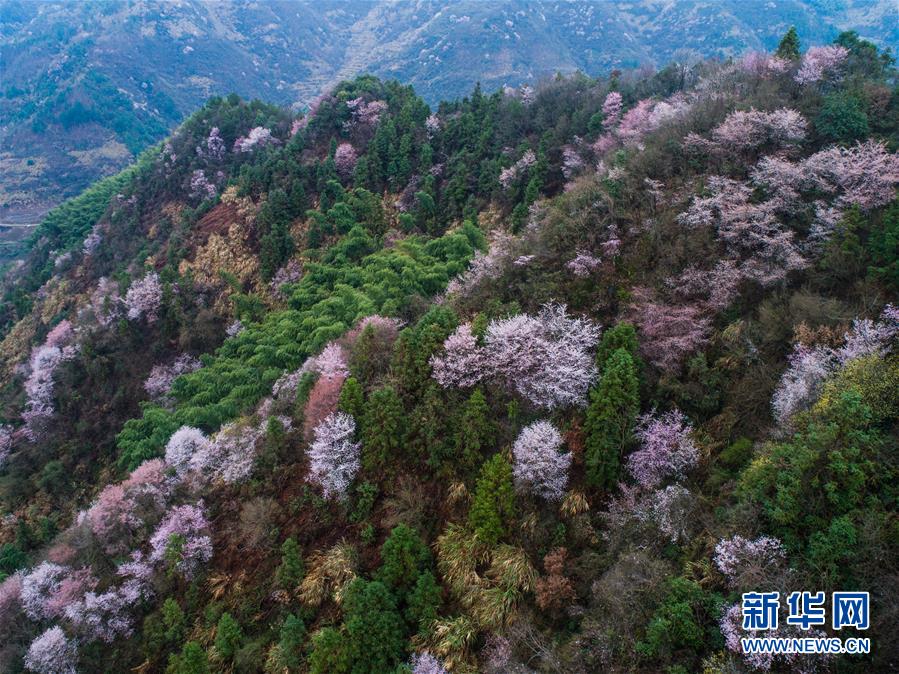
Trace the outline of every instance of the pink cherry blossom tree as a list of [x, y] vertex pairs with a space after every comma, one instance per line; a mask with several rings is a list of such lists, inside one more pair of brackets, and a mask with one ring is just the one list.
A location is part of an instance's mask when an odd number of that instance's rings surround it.
[[641, 335], [640, 348], [643, 355], [654, 365], [664, 371], [673, 372], [678, 370], [686, 356], [694, 352], [706, 344], [711, 327], [710, 321], [699, 308], [688, 305], [675, 305], [654, 300], [652, 294], [645, 289], [637, 288], [632, 291], [635, 301], [629, 312], [632, 321], [638, 326]]
[[60, 582], [58, 588], [46, 605], [46, 613], [51, 616], [60, 616], [73, 604], [77, 602], [88, 592], [94, 590], [99, 580], [93, 576], [89, 567], [70, 571]]
[[563, 176], [569, 180], [581, 173], [585, 166], [585, 162], [581, 157], [576, 147], [572, 145], [566, 145], [563, 149], [562, 170]]
[[699, 301], [711, 312], [718, 312], [728, 307], [737, 296], [742, 279], [742, 275], [734, 260], [720, 260], [712, 270], [703, 270], [695, 266], [689, 267], [678, 276], [666, 282], [672, 288], [679, 299], [686, 301]]
[[869, 140], [851, 147], [835, 146], [812, 155], [802, 162], [806, 183], [817, 190], [838, 195], [837, 206], [857, 205], [865, 212], [885, 205], [895, 199], [896, 189], [899, 185], [899, 152], [889, 153], [882, 141]]
[[470, 323], [466, 323], [459, 326], [444, 342], [444, 352], [440, 354], [435, 354], [431, 357], [430, 362], [434, 378], [443, 388], [456, 387], [466, 388], [476, 385], [487, 374], [484, 350], [478, 346], [476, 337], [472, 334], [472, 327]]
[[800, 113], [787, 107], [769, 112], [752, 109], [745, 111], [735, 111], [729, 114], [726, 119], [711, 132], [712, 141], [715, 148], [724, 152], [733, 153], [768, 145], [780, 148], [796, 145], [806, 137], [807, 123]]
[[729, 258], [740, 262], [739, 267], [742, 276], [766, 286], [779, 282], [791, 271], [804, 268], [808, 263], [804, 256], [799, 252], [794, 233], [780, 222], [775, 214], [777, 204], [765, 202], [759, 204], [752, 201], [752, 188], [746, 183], [719, 176], [711, 176], [708, 180], [709, 197], [694, 197], [689, 209], [678, 217], [679, 222], [688, 227], [713, 227], [720, 242], [724, 245]]
[[547, 304], [537, 316], [522, 315], [491, 321], [487, 328], [484, 347], [478, 346], [469, 326], [463, 325], [445, 341], [445, 353], [433, 356], [431, 362], [435, 378], [443, 386], [469, 386], [487, 378], [495, 378], [537, 407], [551, 409], [555, 407], [584, 404], [587, 390], [597, 376], [592, 354], [599, 336], [599, 328], [588, 319], [568, 317], [565, 305]]
[[782, 376], [772, 398], [772, 408], [776, 420], [783, 424], [796, 413], [811, 406], [819, 396], [824, 382], [833, 372], [837, 364], [836, 357], [832, 349], [825, 347], [809, 348], [798, 343], [789, 359], [789, 366]]
[[658, 530], [660, 534], [672, 543], [678, 543], [689, 539], [691, 530], [695, 527], [695, 520], [694, 515], [696, 503], [696, 499], [690, 491], [681, 485], [676, 484], [651, 492], [644, 497], [636, 512], [638, 519], [651, 524]]
[[126, 494], [126, 488], [121, 484], [112, 484], [103, 489], [88, 511], [86, 517], [92, 531], [106, 552], [110, 554], [122, 553], [128, 550], [132, 531], [141, 526], [142, 522], [134, 511], [134, 503]]
[[167, 465], [175, 469], [179, 476], [185, 475], [190, 468], [192, 457], [196, 454], [210, 451], [210, 441], [202, 431], [193, 427], [183, 426], [171, 436], [166, 446], [165, 453], [165, 461]]
[[217, 189], [214, 183], [210, 182], [207, 178], [205, 171], [201, 169], [197, 169], [191, 174], [190, 183], [190, 197], [201, 201], [205, 199], [211, 199], [215, 197], [217, 193]]
[[208, 482], [220, 479], [227, 484], [234, 484], [246, 480], [252, 472], [256, 456], [256, 444], [264, 433], [264, 426], [233, 422], [222, 427], [215, 436], [190, 458], [190, 469], [197, 478]]
[[789, 69], [789, 61], [765, 52], [752, 51], [744, 55], [739, 62], [739, 68], [744, 72], [760, 79], [769, 79], [772, 77], [785, 72]]
[[895, 341], [899, 333], [899, 309], [888, 303], [882, 312], [878, 321], [867, 319], [855, 319], [849, 332], [845, 333], [843, 346], [835, 352], [836, 358], [842, 365], [854, 359], [872, 355], [884, 356], [896, 345]]
[[319, 355], [309, 364], [308, 371], [318, 372], [321, 377], [328, 378], [337, 378], [344, 379], [349, 376], [349, 369], [347, 363], [346, 355], [342, 346], [335, 342], [329, 342]]
[[166, 463], [160, 458], [145, 461], [132, 471], [128, 478], [121, 483], [133, 498], [146, 498], [159, 507], [166, 502], [170, 495], [174, 485], [174, 480], [169, 476]]
[[0, 581], [0, 633], [12, 634], [16, 621], [20, 618], [22, 609], [21, 596], [23, 584], [23, 573], [17, 572]]
[[240, 153], [248, 153], [259, 147], [264, 147], [268, 145], [278, 144], [278, 140], [273, 137], [270, 130], [263, 127], [257, 126], [250, 130], [246, 136], [242, 136], [237, 139], [234, 144], [234, 151]]
[[812, 47], [803, 55], [800, 67], [795, 77], [796, 82], [802, 85], [809, 84], [820, 81], [838, 72], [839, 68], [850, 54], [845, 47], [833, 45]]
[[652, 130], [652, 113], [655, 103], [650, 99], [643, 99], [624, 114], [618, 127], [617, 134], [623, 143], [631, 146], [638, 145], [643, 136], [647, 133]]
[[596, 367], [593, 361], [593, 352], [599, 337], [599, 327], [587, 318], [569, 318], [565, 305], [546, 304], [536, 317], [525, 315], [514, 316], [508, 319], [494, 320], [488, 326], [485, 338], [487, 362], [501, 381], [535, 406], [548, 409], [585, 403], [587, 391], [596, 378]]
[[513, 474], [517, 488], [530, 490], [538, 496], [549, 501], [560, 501], [566, 490], [572, 457], [570, 452], [561, 452], [562, 437], [558, 430], [548, 421], [537, 421], [525, 427], [520, 433], [513, 446], [513, 455], [514, 459]]
[[292, 284], [298, 282], [302, 276], [302, 267], [299, 261], [294, 258], [292, 258], [277, 271], [268, 286], [279, 299], [286, 300], [283, 287], [288, 284]]
[[158, 274], [154, 271], [150, 271], [143, 278], [133, 281], [126, 294], [124, 301], [126, 307], [128, 319], [134, 321], [143, 318], [150, 324], [157, 320], [162, 298], [162, 287]]
[[225, 144], [220, 134], [219, 127], [212, 127], [208, 136], [205, 142], [205, 150], [201, 147], [197, 147], [197, 153], [201, 156], [217, 161], [223, 160], [226, 150]]
[[785, 548], [778, 539], [764, 536], [751, 540], [736, 535], [728, 539], [722, 539], [716, 544], [713, 560], [717, 568], [726, 578], [733, 589], [750, 588], [770, 577], [777, 568], [786, 561]]
[[72, 343], [75, 337], [75, 331], [70, 321], [64, 319], [57, 324], [47, 335], [45, 339], [45, 345], [51, 347], [64, 348]]
[[347, 107], [352, 111], [352, 118], [345, 126], [345, 131], [352, 132], [355, 128], [370, 129], [377, 125], [382, 114], [387, 111], [388, 105], [385, 101], [377, 100], [367, 102], [361, 97], [350, 100], [346, 102]]
[[70, 343], [74, 338], [74, 331], [69, 321], [64, 320], [49, 332], [44, 343], [32, 350], [29, 366], [30, 370], [29, 375], [24, 384], [27, 399], [22, 415], [25, 425], [24, 431], [26, 438], [36, 441], [55, 412], [54, 397], [54, 375], [58, 367], [64, 362], [73, 358], [77, 352], [77, 346]]
[[31, 619], [40, 621], [52, 618], [58, 613], [58, 607], [54, 602], [63, 581], [68, 575], [71, 570], [66, 567], [46, 561], [36, 567], [22, 579], [21, 600], [22, 606], [26, 613]]
[[484, 284], [492, 280], [498, 279], [511, 262], [516, 239], [510, 235], [499, 232], [491, 239], [487, 254], [477, 251], [470, 263], [469, 268], [451, 280], [447, 286], [446, 295], [468, 296]]
[[77, 674], [77, 648], [74, 642], [67, 638], [61, 627], [55, 625], [45, 631], [32, 642], [24, 658], [25, 668], [36, 674]]
[[92, 291], [86, 311], [92, 314], [93, 319], [100, 328], [107, 328], [120, 317], [123, 302], [119, 294], [117, 284], [106, 277], [100, 277], [96, 288]]
[[144, 388], [153, 400], [157, 402], [169, 402], [168, 395], [170, 393], [172, 384], [177, 377], [195, 371], [201, 367], [202, 363], [196, 358], [188, 354], [181, 354], [169, 363], [154, 365], [144, 384]]
[[499, 177], [499, 181], [503, 189], [509, 189], [515, 181], [531, 167], [536, 164], [536, 155], [532, 150], [528, 150], [523, 153], [522, 157], [511, 166], [502, 170]]
[[677, 408], [661, 415], [647, 414], [640, 418], [635, 432], [640, 444], [640, 448], [628, 457], [628, 470], [640, 486], [649, 488], [657, 486], [667, 479], [679, 479], [697, 464], [699, 456], [698, 449], [691, 437], [692, 427], [684, 415]]
[[82, 251], [85, 256], [91, 256], [97, 251], [103, 239], [102, 231], [103, 233], [102, 224], [96, 223], [83, 241]]
[[580, 278], [585, 278], [590, 276], [601, 264], [601, 259], [592, 255], [585, 251], [579, 250], [574, 258], [568, 261], [565, 266], [571, 273]]
[[82, 600], [67, 607], [65, 613], [67, 618], [81, 637], [89, 641], [102, 641], [109, 644], [117, 639], [131, 636], [134, 630], [134, 619], [133, 612], [149, 595], [147, 586], [132, 580], [101, 593], [87, 592]]
[[183, 505], [172, 508], [151, 536], [149, 560], [154, 563], [169, 563], [172, 569], [188, 580], [194, 577], [201, 567], [212, 557], [213, 547], [203, 506], [200, 502], [196, 505]]
[[335, 149], [334, 161], [337, 172], [343, 179], [350, 178], [358, 160], [358, 156], [356, 151], [350, 143], [343, 142]]
[[410, 666], [412, 670], [412, 674], [449, 674], [440, 661], [428, 652], [426, 651], [419, 654], [413, 655], [410, 661]]
[[621, 120], [621, 116], [623, 107], [623, 101], [620, 93], [614, 91], [608, 93], [603, 103], [602, 108], [603, 120], [602, 124], [605, 131], [609, 132], [616, 128]]
[[137, 541], [142, 529], [150, 523], [158, 520], [166, 506], [173, 487], [173, 479], [168, 476], [165, 463], [160, 459], [153, 459], [145, 462], [137, 468], [121, 483], [109, 485], [103, 489], [85, 514], [85, 520], [99, 543], [109, 555], [126, 553]]

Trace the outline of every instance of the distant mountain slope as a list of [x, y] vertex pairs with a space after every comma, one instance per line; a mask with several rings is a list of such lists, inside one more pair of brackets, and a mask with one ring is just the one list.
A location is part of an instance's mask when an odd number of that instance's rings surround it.
[[138, 151], [158, 140], [209, 96], [233, 92], [285, 104], [304, 104], [335, 83], [365, 71], [413, 84], [427, 102], [466, 94], [477, 80], [488, 90], [578, 69], [592, 74], [613, 68], [651, 65], [700, 56], [723, 56], [772, 45], [794, 23], [805, 44], [829, 42], [839, 30], [854, 29], [881, 46], [899, 43], [895, 4], [889, 0], [786, 0], [774, 3], [700, 0], [623, 2], [483, 2], [479, 0], [400, 2], [341, 0], [240, 3], [197, 0], [122, 2], [38, 3], [13, 0], [0, 2], [0, 57], [3, 74], [0, 95], [0, 219], [34, 220], [49, 207], [129, 163]]

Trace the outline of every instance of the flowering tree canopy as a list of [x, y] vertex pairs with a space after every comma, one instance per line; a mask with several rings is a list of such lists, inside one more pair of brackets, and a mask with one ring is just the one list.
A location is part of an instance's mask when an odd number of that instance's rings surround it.
[[61, 608], [57, 599], [62, 589], [63, 583], [69, 575], [71, 570], [64, 566], [44, 561], [22, 579], [21, 597], [22, 606], [28, 616], [34, 620], [43, 620], [53, 618], [60, 612]]
[[412, 669], [412, 674], [449, 674], [440, 661], [428, 652], [426, 651], [412, 657], [410, 661], [410, 666]]
[[192, 174], [190, 179], [191, 197], [201, 200], [214, 198], [217, 193], [216, 185], [207, 179], [205, 171], [201, 169], [196, 169]]
[[642, 289], [635, 289], [633, 294], [637, 302], [631, 309], [632, 319], [641, 332], [640, 350], [647, 359], [662, 370], [672, 372], [678, 369], [686, 356], [703, 346], [706, 342], [710, 327], [710, 322], [697, 307], [686, 305], [675, 305], [654, 301], [648, 293]]
[[165, 401], [175, 379], [183, 374], [195, 371], [202, 366], [201, 362], [196, 358], [188, 354], [182, 354], [170, 363], [154, 365], [144, 384], [144, 388], [153, 400], [160, 401]]
[[692, 428], [683, 413], [675, 409], [661, 415], [645, 415], [639, 419], [636, 435], [640, 442], [640, 448], [629, 456], [628, 463], [629, 472], [642, 487], [655, 487], [668, 478], [677, 478], [696, 465], [698, 458], [698, 449], [690, 437]]
[[470, 386], [485, 378], [497, 378], [535, 406], [550, 409], [563, 406], [584, 404], [587, 391], [597, 375], [592, 353], [599, 336], [599, 328], [588, 319], [569, 318], [564, 305], [545, 305], [536, 317], [523, 314], [493, 321], [488, 325], [484, 347], [478, 347], [469, 327], [462, 326], [445, 341], [445, 355], [436, 355], [430, 359], [435, 379], [443, 386]]
[[310, 464], [310, 480], [321, 486], [326, 497], [343, 497], [359, 469], [360, 444], [354, 441], [356, 425], [352, 417], [342, 412], [335, 412], [322, 421], [314, 430], [314, 439], [307, 453]]
[[127, 552], [141, 528], [151, 521], [155, 522], [165, 509], [172, 487], [172, 479], [167, 475], [165, 463], [158, 458], [143, 463], [123, 482], [106, 486], [85, 514], [85, 520], [99, 543], [108, 554], [121, 554]]
[[548, 421], [538, 421], [524, 428], [513, 445], [513, 455], [514, 459], [513, 474], [516, 484], [520, 488], [530, 489], [535, 494], [549, 501], [557, 501], [563, 498], [568, 481], [568, 475], [572, 458], [570, 452], [560, 452], [562, 437], [558, 430]]
[[209, 527], [202, 504], [177, 506], [171, 509], [150, 538], [150, 550], [149, 561], [156, 563], [165, 562], [187, 579], [191, 579], [197, 572], [212, 556], [212, 541], [208, 531]]
[[65, 611], [66, 618], [74, 625], [80, 635], [87, 640], [110, 643], [121, 637], [128, 637], [133, 633], [134, 625], [133, 610], [149, 596], [149, 587], [146, 583], [132, 579], [115, 588], [111, 588], [102, 593], [87, 592], [81, 600], [68, 606]]
[[817, 399], [824, 381], [833, 371], [836, 364], [835, 357], [831, 349], [825, 347], [809, 348], [803, 345], [797, 345], [789, 359], [789, 366], [779, 382], [772, 398], [772, 406], [776, 420], [782, 423], [797, 412], [808, 407]]
[[884, 356], [892, 347], [895, 339], [899, 333], [899, 310], [888, 304], [882, 312], [878, 321], [867, 319], [855, 319], [851, 329], [844, 335], [844, 345], [837, 350], [823, 345], [812, 348], [802, 344], [796, 344], [789, 360], [789, 366], [782, 376], [772, 398], [772, 408], [776, 419], [781, 423], [787, 422], [791, 416], [811, 406], [819, 398], [825, 381], [841, 366], [854, 359], [872, 355]]
[[433, 377], [443, 388], [454, 387], [467, 388], [476, 385], [485, 375], [483, 350], [478, 346], [476, 337], [472, 334], [472, 327], [470, 323], [466, 323], [459, 326], [444, 342], [444, 355], [433, 355], [430, 362], [433, 372]]
[[742, 71], [755, 76], [761, 79], [767, 79], [775, 75], [783, 73], [787, 71], [789, 67], [789, 61], [766, 52], [752, 51], [743, 56], [739, 62], [739, 66]]
[[153, 323], [157, 318], [162, 299], [162, 288], [158, 274], [154, 271], [146, 274], [143, 278], [133, 281], [124, 298], [128, 320], [137, 320], [143, 318], [149, 323]]
[[361, 96], [346, 102], [346, 107], [352, 111], [352, 118], [344, 126], [345, 130], [349, 132], [358, 127], [369, 128], [376, 126], [382, 114], [388, 110], [388, 105], [385, 101], [377, 100], [366, 102]]
[[610, 131], [616, 127], [620, 121], [623, 107], [623, 101], [620, 93], [614, 91], [607, 94], [602, 106], [603, 121], [602, 122], [603, 127], [606, 131]]
[[334, 157], [334, 161], [337, 172], [343, 178], [347, 178], [351, 176], [358, 160], [358, 156], [356, 151], [353, 146], [349, 143], [344, 142], [337, 146]]
[[723, 539], [716, 545], [713, 559], [718, 570], [723, 574], [734, 589], [754, 587], [753, 583], [762, 582], [771, 572], [773, 568], [785, 561], [785, 549], [779, 540], [771, 537], [760, 537], [754, 540], [749, 540], [737, 535], [729, 539]]
[[811, 47], [803, 56], [800, 67], [795, 77], [796, 82], [803, 85], [817, 82], [834, 73], [850, 54], [844, 46], [828, 45]]
[[219, 127], [215, 126], [210, 129], [210, 132], [205, 142], [205, 149], [202, 145], [197, 147], [197, 154], [202, 157], [208, 158], [217, 161], [223, 160], [226, 150], [224, 140], [221, 138]]
[[234, 152], [245, 153], [253, 151], [255, 148], [278, 143], [277, 139], [273, 137], [270, 130], [266, 128], [257, 126], [250, 130], [247, 136], [242, 136], [237, 139], [234, 144]]
[[77, 674], [77, 649], [75, 643], [67, 638], [61, 627], [55, 626], [46, 630], [32, 642], [24, 659], [25, 668], [36, 674]]
[[566, 268], [578, 277], [584, 278], [589, 276], [601, 263], [601, 259], [590, 254], [582, 250], [578, 250], [576, 256], [566, 263]]
[[192, 457], [196, 454], [210, 451], [210, 441], [200, 429], [187, 426], [183, 426], [170, 437], [165, 450], [165, 460], [168, 465], [175, 469], [179, 475], [183, 475], [190, 469]]
[[499, 178], [499, 182], [504, 189], [510, 188], [516, 179], [536, 163], [536, 154], [531, 150], [527, 150], [518, 161], [511, 166], [501, 170]]
[[[59, 365], [75, 356], [77, 352], [77, 346], [71, 343], [75, 336], [74, 330], [69, 320], [63, 320], [48, 333], [43, 344], [33, 349], [29, 363], [30, 373], [25, 382], [24, 387], [27, 398], [22, 417], [25, 422], [25, 435], [32, 441], [37, 439], [48, 420], [55, 414], [54, 395], [54, 375]], [[2, 444], [0, 444], [0, 455], [2, 455]]]
[[263, 425], [252, 425], [235, 422], [224, 425], [209, 442], [203, 443], [190, 459], [190, 469], [196, 477], [208, 481], [220, 479], [229, 484], [238, 483], [248, 478], [252, 472], [256, 454], [255, 445], [264, 433]]

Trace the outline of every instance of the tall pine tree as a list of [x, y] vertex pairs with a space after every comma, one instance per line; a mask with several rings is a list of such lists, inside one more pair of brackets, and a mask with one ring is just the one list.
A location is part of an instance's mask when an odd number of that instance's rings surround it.
[[392, 462], [403, 449], [406, 434], [404, 409], [397, 393], [391, 386], [385, 386], [371, 393], [365, 406], [362, 434], [363, 439], [362, 458], [363, 467], [368, 470], [381, 468]]
[[515, 512], [513, 477], [511, 463], [501, 454], [496, 454], [482, 466], [471, 508], [469, 514], [469, 523], [481, 540], [492, 545], [496, 543], [507, 534], [507, 526]]
[[619, 348], [609, 357], [598, 384], [591, 392], [584, 428], [585, 434], [585, 458], [588, 480], [592, 485], [603, 488], [612, 488], [618, 481], [622, 453], [629, 441], [639, 408], [638, 379], [634, 362], [629, 352], [623, 348]]

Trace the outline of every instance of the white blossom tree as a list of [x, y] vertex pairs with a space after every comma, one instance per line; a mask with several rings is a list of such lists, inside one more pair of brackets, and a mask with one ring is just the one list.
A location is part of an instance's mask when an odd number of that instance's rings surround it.
[[360, 444], [354, 441], [356, 426], [354, 419], [349, 415], [342, 412], [335, 412], [326, 417], [314, 430], [314, 439], [307, 452], [310, 464], [309, 479], [321, 487], [326, 497], [343, 497], [359, 469]]
[[572, 457], [570, 452], [561, 452], [562, 437], [558, 430], [548, 421], [537, 421], [524, 428], [513, 445], [513, 475], [517, 486], [522, 489], [526, 489], [549, 501], [560, 501], [566, 490]]

